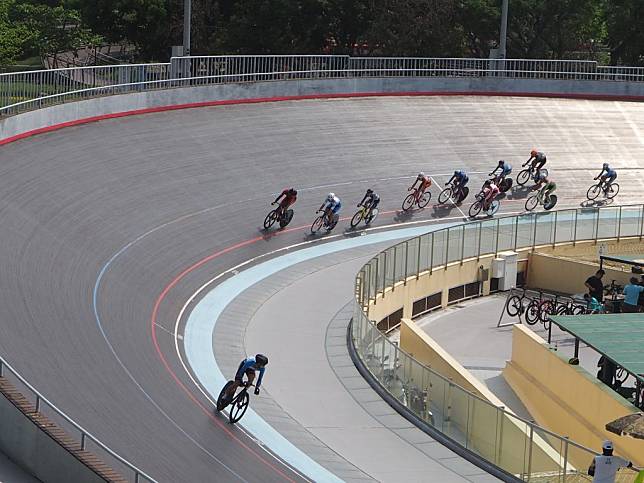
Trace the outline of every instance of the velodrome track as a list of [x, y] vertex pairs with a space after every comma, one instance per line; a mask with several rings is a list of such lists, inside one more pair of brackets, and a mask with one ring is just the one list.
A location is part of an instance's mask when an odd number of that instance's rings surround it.
[[[578, 207], [604, 160], [617, 167], [621, 189], [617, 203], [643, 202], [641, 161], [644, 157], [644, 108], [642, 104], [598, 101], [479, 97], [383, 97], [345, 100], [313, 100], [213, 107], [129, 117], [68, 128], [8, 144], [0, 150], [0, 224], [3, 234], [0, 250], [0, 351], [39, 390], [105, 443], [160, 481], [209, 481], [217, 474], [221, 480], [276, 481], [301, 478], [239, 431], [210, 417], [208, 403], [186, 375], [178, 361], [171, 332], [178, 313], [192, 293], [213, 276], [258, 255], [311, 239], [306, 235], [315, 211], [329, 190], [343, 198], [343, 215], [348, 217], [368, 186], [381, 193], [381, 214], [375, 226], [462, 219], [459, 208], [434, 208], [439, 189], [434, 185], [431, 205], [410, 216], [397, 213], [413, 177], [422, 169], [441, 185], [460, 166], [470, 172], [470, 186], [478, 187], [499, 158], [512, 162], [515, 176], [533, 146], [547, 152], [553, 180], [558, 183], [559, 207]], [[259, 229], [275, 193], [290, 184], [300, 189], [295, 218], [288, 230], [269, 237]], [[525, 194], [511, 195], [501, 203], [501, 212], [522, 212]], [[335, 230], [340, 234], [348, 222], [342, 222]]]

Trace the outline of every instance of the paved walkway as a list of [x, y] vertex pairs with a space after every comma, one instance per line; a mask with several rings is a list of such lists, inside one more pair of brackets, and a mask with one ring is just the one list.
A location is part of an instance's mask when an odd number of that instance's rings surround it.
[[0, 452], [0, 483], [37, 483], [40, 481], [27, 473], [21, 468], [11, 461], [5, 454]]
[[[350, 359], [346, 344], [346, 331], [350, 317], [353, 275], [381, 246], [351, 250], [301, 263], [259, 283], [236, 299], [220, 317], [214, 337], [215, 355], [224, 373], [234, 371], [241, 357], [261, 350], [268, 353], [271, 361], [264, 386], [263, 396], [253, 400], [253, 408], [270, 424], [315, 460], [346, 481], [410, 481], [471, 482], [498, 481], [494, 477], [452, 452], [404, 419], [377, 395], [360, 375]], [[284, 341], [290, 341], [288, 352], [284, 350]], [[238, 337], [244, 344], [232, 343]]]

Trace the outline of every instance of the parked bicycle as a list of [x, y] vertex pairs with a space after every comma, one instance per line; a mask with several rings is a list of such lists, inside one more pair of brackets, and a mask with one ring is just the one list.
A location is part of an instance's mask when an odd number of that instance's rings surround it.
[[534, 325], [539, 321], [543, 323], [545, 329], [547, 330], [550, 324], [549, 320], [549, 316], [556, 314], [556, 304], [554, 300], [550, 299], [533, 299], [526, 308], [525, 318], [528, 325]]
[[379, 213], [378, 208], [365, 207], [364, 205], [360, 205], [359, 209], [353, 216], [350, 222], [351, 227], [354, 228], [363, 220], [367, 226], [374, 220], [375, 220]]
[[481, 192], [476, 195], [476, 200], [470, 207], [468, 212], [470, 217], [474, 218], [483, 210], [488, 216], [492, 216], [499, 210], [500, 206], [500, 201], [495, 199], [490, 202], [485, 200], [484, 196], [482, 192]]
[[544, 197], [545, 189], [541, 189], [536, 192], [527, 199], [525, 204], [525, 208], [527, 211], [531, 211], [535, 209], [538, 205], [542, 205], [545, 210], [551, 210], [556, 204], [558, 199], [556, 194], [549, 194]]
[[419, 188], [414, 188], [412, 193], [406, 196], [402, 204], [402, 210], [407, 211], [411, 209], [415, 204], [420, 208], [426, 207], [429, 202], [431, 198], [431, 192], [427, 190], [423, 191], [420, 191]]
[[524, 169], [520, 171], [517, 177], [517, 184], [521, 186], [525, 185], [530, 179], [535, 179], [535, 176], [539, 173], [544, 173], [547, 178], [548, 174], [548, 169], [546, 168], [536, 169], [531, 165], [526, 168], [527, 164], [523, 164]]
[[609, 184], [604, 181], [600, 179], [596, 184], [591, 185], [587, 192], [587, 196], [588, 200], [595, 200], [602, 192], [607, 199], [612, 199], [618, 194], [619, 190], [619, 184], [615, 182]]
[[337, 224], [339, 220], [339, 214], [336, 213], [332, 215], [333, 217], [330, 222], [327, 217], [325, 212], [319, 210], [315, 213], [322, 213], [314, 221], [311, 227], [311, 233], [315, 234], [324, 227], [329, 233]]
[[[278, 208], [271, 210], [267, 215], [264, 221], [264, 228], [267, 230], [272, 227], [274, 223], [278, 221], [281, 228], [285, 228], [291, 221], [295, 212], [291, 209], [283, 210], [278, 205]], [[273, 206], [277, 203], [272, 203]]]
[[526, 292], [524, 289], [521, 294], [512, 295], [507, 299], [506, 304], [506, 310], [508, 314], [512, 317], [518, 316], [522, 316], [525, 312], [526, 308], [530, 301], [530, 299], [526, 297]]
[[248, 392], [248, 388], [254, 385], [244, 385], [240, 386], [240, 391], [232, 397], [227, 397], [228, 389], [235, 383], [232, 380], [227, 382], [227, 383], [221, 391], [217, 400], [217, 411], [221, 411], [230, 405], [229, 418], [230, 423], [233, 424], [239, 421], [245, 413], [248, 407], [250, 397]]
[[453, 183], [441, 191], [438, 198], [438, 201], [441, 205], [451, 201], [455, 204], [460, 204], [468, 196], [469, 192], [469, 186], [460, 186], [455, 190]]

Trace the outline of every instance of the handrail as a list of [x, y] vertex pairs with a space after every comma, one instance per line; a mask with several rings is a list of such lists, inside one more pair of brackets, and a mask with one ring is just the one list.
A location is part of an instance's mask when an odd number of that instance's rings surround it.
[[[564, 477], [578, 473], [579, 461], [586, 461], [587, 465], [596, 452], [516, 415], [459, 386], [451, 380], [415, 359], [389, 340], [369, 318], [369, 308], [397, 285], [436, 269], [509, 250], [528, 249], [565, 243], [606, 239], [640, 238], [644, 237], [644, 205], [625, 205], [617, 207], [583, 208], [502, 217], [481, 221], [473, 221], [431, 232], [403, 241], [379, 253], [362, 267], [355, 279], [355, 306], [350, 339], [357, 355], [385, 391], [405, 404], [416, 416], [495, 465], [527, 481], [546, 470]], [[523, 461], [508, 458], [507, 453], [513, 451], [499, 442], [499, 431], [503, 432], [503, 421], [510, 422], [512, 427], [522, 429], [530, 457]], [[496, 416], [497, 430], [487, 434], [487, 441], [472, 429], [484, 418], [490, 419]], [[424, 399], [414, 405], [410, 399], [410, 394], [424, 394]], [[467, 413], [458, 413], [454, 406], [467, 407]], [[532, 457], [540, 451], [545, 458], [539, 461]]]
[[80, 446], [81, 450], [85, 450], [86, 442], [87, 438], [119, 462], [124, 465], [133, 472], [134, 480], [137, 483], [143, 479], [152, 483], [157, 483], [154, 479], [146, 473], [116, 453], [85, 429], [68, 416], [37, 390], [10, 365], [4, 358], [0, 357], [0, 377], [4, 377], [4, 368], [7, 368], [11, 373], [15, 377], [36, 396], [36, 411], [39, 412], [43, 402], [52, 409], [67, 422], [80, 432]]
[[335, 74], [339, 77], [362, 77], [370, 75], [386, 77], [403, 75], [420, 76], [467, 76], [484, 77], [491, 76], [528, 79], [591, 80], [644, 82], [644, 68], [615, 66], [599, 66], [596, 61], [572, 60], [504, 59], [392, 57], [357, 57], [326, 55], [240, 55], [236, 56], [212, 56], [174, 57], [167, 63], [110, 65], [62, 68], [0, 74], [0, 115], [12, 115], [31, 108], [44, 107], [58, 96], [70, 96], [74, 93], [85, 92], [85, 88], [97, 88], [96, 92], [111, 95], [98, 88], [132, 85], [132, 91], [160, 88], [154, 82], [175, 82], [179, 80], [197, 79], [208, 80], [205, 84], [226, 81], [235, 82], [264, 80], [268, 77], [280, 75], [297, 75], [304, 79], [317, 79], [320, 74]]

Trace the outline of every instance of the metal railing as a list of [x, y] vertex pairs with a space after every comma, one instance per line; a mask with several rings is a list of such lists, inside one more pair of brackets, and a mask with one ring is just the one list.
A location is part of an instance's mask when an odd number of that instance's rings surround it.
[[[467, 223], [428, 233], [397, 244], [380, 253], [365, 264], [356, 276], [355, 289], [356, 302], [351, 330], [351, 339], [357, 354], [382, 387], [417, 416], [463, 446], [508, 472], [526, 481], [580, 481], [596, 452], [541, 427], [489, 402], [459, 386], [451, 380], [413, 358], [388, 339], [369, 318], [370, 307], [398, 284], [453, 263], [493, 255], [506, 250], [528, 249], [560, 243], [630, 237], [642, 237], [644, 233], [644, 205], [574, 209], [520, 215]], [[632, 481], [632, 473], [624, 472], [618, 481]]]
[[[596, 61], [564, 60], [431, 58], [397, 58], [318, 55], [248, 55], [244, 56], [217, 56], [175, 57], [168, 63], [115, 65], [56, 69], [0, 74], [0, 115], [10, 115], [67, 101], [84, 99], [90, 96], [99, 96], [181, 86], [264, 81], [286, 79], [356, 78], [365, 77], [493, 77], [519, 79], [590, 80], [644, 82], [644, 68], [599, 66]], [[104, 89], [118, 86], [118, 89]]]
[[[130, 472], [132, 478], [128, 478], [127, 474], [122, 475], [130, 481], [137, 483], [144, 481], [155, 483], [157, 482], [150, 476], [116, 453], [59, 409], [37, 390], [27, 381], [9, 364], [0, 356], [0, 377], [8, 378], [7, 371], [25, 388], [31, 393], [36, 413], [44, 413], [49, 407], [57, 416], [70, 425], [77, 431], [78, 449], [83, 450], [88, 450], [88, 443], [92, 444], [104, 454], [110, 458], [112, 464], [116, 463], [122, 468]], [[114, 469], [118, 472], [118, 468], [111, 467]]]

